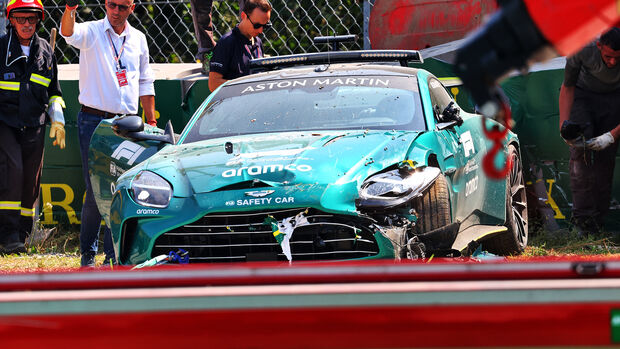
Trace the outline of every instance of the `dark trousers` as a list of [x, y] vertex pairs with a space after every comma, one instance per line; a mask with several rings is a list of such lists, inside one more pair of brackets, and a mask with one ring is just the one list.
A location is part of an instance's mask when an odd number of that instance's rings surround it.
[[[616, 142], [609, 147], [601, 151], [594, 151], [582, 148], [571, 148], [569, 164], [573, 204], [572, 213], [572, 221], [584, 228], [593, 228], [592, 223], [601, 228], [609, 208], [611, 196], [615, 160], [619, 142]], [[598, 136], [610, 131], [620, 123], [620, 91], [606, 94], [593, 93], [576, 88], [574, 100], [570, 116], [571, 121], [583, 125], [585, 139]]]
[[0, 243], [4, 244], [19, 241], [24, 242], [27, 236], [31, 233], [34, 221], [35, 203], [39, 195], [40, 187], [40, 180], [44, 154], [45, 125], [30, 128], [18, 129], [10, 127], [0, 121]]
[[[97, 252], [98, 248], [98, 243], [102, 218], [95, 201], [89, 174], [88, 157], [88, 151], [92, 135], [102, 118], [99, 116], [83, 112], [78, 112], [78, 134], [83, 174], [86, 187], [85, 198], [81, 214], [80, 239], [80, 251], [83, 256], [86, 255], [94, 256]], [[104, 238], [104, 248], [105, 258], [114, 260], [115, 255], [112, 243], [111, 233], [109, 228], [105, 225]]]
[[[195, 33], [198, 44], [198, 49], [197, 58], [202, 59], [203, 54], [212, 51], [216, 44], [213, 35], [212, 8], [212, 0], [190, 0], [192, 14]], [[245, 0], [238, 0], [241, 12], [244, 6]]]

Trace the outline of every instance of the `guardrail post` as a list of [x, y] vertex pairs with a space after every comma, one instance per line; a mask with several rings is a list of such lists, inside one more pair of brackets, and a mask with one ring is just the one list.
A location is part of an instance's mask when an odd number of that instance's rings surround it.
[[364, 0], [363, 3], [363, 30], [364, 42], [363, 46], [364, 50], [368, 50], [371, 49], [371, 44], [369, 36], [369, 21], [370, 13], [375, 1], [373, 0]]

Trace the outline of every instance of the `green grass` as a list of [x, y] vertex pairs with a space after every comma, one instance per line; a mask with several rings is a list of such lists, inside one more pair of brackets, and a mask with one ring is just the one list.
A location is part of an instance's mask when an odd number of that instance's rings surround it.
[[[60, 227], [50, 228], [39, 227], [38, 231], [38, 238], [27, 243], [28, 254], [0, 256], [0, 274], [11, 272], [31, 272], [72, 270], [80, 267], [79, 242], [79, 231], [74, 227]], [[582, 238], [574, 231], [566, 229], [555, 232], [548, 232], [533, 223], [530, 229], [528, 246], [522, 255], [509, 258], [513, 260], [521, 260], [536, 257], [549, 256], [553, 257], [566, 256], [620, 256], [620, 233], [612, 233], [596, 238], [590, 237]], [[101, 267], [104, 258], [103, 254], [98, 254], [96, 258], [96, 265]], [[103, 242], [99, 241], [101, 247]]]
[[[45, 271], [54, 271], [71, 270], [80, 267], [79, 240], [79, 228], [58, 226], [53, 228], [40, 227], [36, 230], [35, 237], [26, 242], [27, 254], [15, 255], [0, 256], [0, 273], [16, 272]], [[95, 257], [97, 265], [101, 266], [104, 258], [103, 253]], [[99, 245], [102, 246], [102, 240]]]

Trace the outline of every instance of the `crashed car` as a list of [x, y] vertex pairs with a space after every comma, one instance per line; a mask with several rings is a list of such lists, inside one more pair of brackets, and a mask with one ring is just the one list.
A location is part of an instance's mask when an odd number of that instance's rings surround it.
[[252, 67], [263, 71], [227, 82], [207, 97], [180, 134], [176, 135], [169, 124], [164, 131], [143, 124], [138, 116], [125, 116], [102, 121], [93, 136], [90, 149], [91, 179], [99, 208], [111, 231], [119, 264], [137, 264], [172, 251], [187, 250], [190, 263], [207, 262], [337, 260], [385, 258], [420, 258], [469, 255], [478, 248], [500, 255], [519, 254], [527, 245], [528, 231], [526, 197], [517, 135], [509, 132], [496, 162], [499, 166], [510, 158], [514, 165], [504, 181], [489, 179], [482, 171], [481, 160], [492, 145], [484, 136], [483, 127], [492, 128], [496, 123], [461, 109], [441, 81], [426, 70], [407, 67], [410, 62], [422, 62], [419, 51], [383, 51], [327, 52], [265, 58], [252, 61]]

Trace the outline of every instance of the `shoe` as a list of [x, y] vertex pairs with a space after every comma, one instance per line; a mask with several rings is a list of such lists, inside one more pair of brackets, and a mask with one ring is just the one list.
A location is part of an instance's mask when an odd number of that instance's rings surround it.
[[204, 53], [201, 60], [200, 59], [201, 67], [201, 73], [205, 75], [208, 75], [209, 73], [209, 68], [210, 60], [212, 57], [213, 53], [211, 52], [206, 52], [208, 53]]
[[81, 259], [81, 267], [86, 268], [94, 268], [95, 266], [95, 256], [92, 254], [82, 254]]
[[23, 243], [21, 242], [12, 242], [2, 245], [0, 245], [0, 255], [6, 255], [15, 254], [26, 253], [26, 249]]
[[116, 265], [115, 258], [111, 257], [110, 256], [106, 255], [103, 262], [102, 267], [111, 267], [112, 265]]

